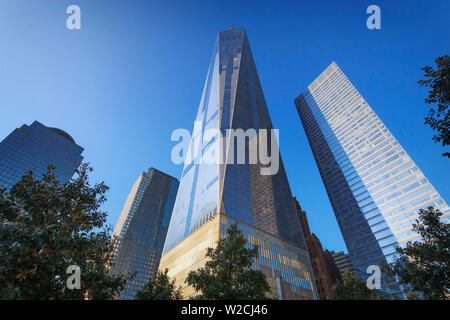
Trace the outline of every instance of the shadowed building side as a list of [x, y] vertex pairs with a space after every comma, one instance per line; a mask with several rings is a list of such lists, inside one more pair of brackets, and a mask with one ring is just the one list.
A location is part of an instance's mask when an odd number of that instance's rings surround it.
[[331, 254], [340, 273], [342, 278], [343, 278], [346, 271], [352, 272], [356, 271], [352, 264], [351, 260], [350, 255], [345, 253], [342, 251], [337, 252], [331, 251]]
[[324, 250], [318, 237], [313, 233], [311, 233], [306, 214], [295, 197], [294, 200], [301, 224], [306, 244], [310, 257], [316, 283], [318, 294], [320, 299], [325, 299], [332, 298], [331, 287], [337, 282], [342, 280], [339, 270], [331, 254], [328, 250]]
[[123, 291], [119, 294], [118, 299], [133, 299], [136, 293], [142, 286], [155, 277], [158, 269], [163, 248], [179, 184], [178, 180], [154, 168], [150, 168], [147, 172], [142, 173], [133, 186], [123, 208], [121, 215], [114, 231], [114, 235], [119, 239], [114, 251], [114, 264], [109, 271], [113, 274], [136, 274], [135, 278], [128, 283]]

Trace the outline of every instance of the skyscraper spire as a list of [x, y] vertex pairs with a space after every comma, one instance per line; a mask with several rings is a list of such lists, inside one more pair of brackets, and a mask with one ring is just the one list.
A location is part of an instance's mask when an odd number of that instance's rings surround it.
[[[281, 157], [277, 159], [280, 165], [277, 173], [273, 175], [261, 175], [261, 168], [268, 166], [261, 162], [238, 164], [236, 146], [227, 135], [228, 130], [269, 130], [273, 128], [244, 28], [219, 32], [196, 119], [200, 124], [192, 135], [191, 148], [198, 142], [204, 148], [185, 165], [165, 247], [165, 252], [186, 237], [210, 218], [218, 213], [223, 206], [227, 214], [262, 230], [304, 247], [304, 241]], [[214, 150], [219, 154], [217, 159], [227, 159], [226, 163], [205, 164], [199, 159], [210, 150]], [[214, 137], [205, 137], [208, 130], [216, 130]], [[246, 142], [245, 153], [248, 156], [250, 142]]]
[[[228, 225], [236, 223], [250, 243], [259, 246], [261, 258], [254, 265], [266, 274], [276, 296], [291, 299], [314, 299], [316, 295], [313, 274], [287, 178], [278, 150], [276, 138], [272, 136], [273, 128], [245, 30], [233, 28], [219, 32], [214, 49], [197, 115], [186, 162], [183, 171], [161, 263], [160, 269], [169, 268], [169, 273], [183, 286], [184, 278], [190, 270], [197, 269], [204, 261], [205, 247], [212, 247], [223, 236]], [[260, 158], [251, 160], [253, 151], [262, 150], [266, 146], [277, 147], [271, 150], [271, 163], [263, 162]], [[242, 145], [230, 132], [243, 132]], [[265, 170], [274, 163], [279, 164], [274, 171], [267, 174]], [[211, 163], [204, 161], [207, 155], [216, 160]], [[189, 288], [185, 288], [184, 296], [193, 294]], [[262, 140], [263, 132], [268, 134]], [[244, 158], [243, 162], [239, 160], [240, 155]]]

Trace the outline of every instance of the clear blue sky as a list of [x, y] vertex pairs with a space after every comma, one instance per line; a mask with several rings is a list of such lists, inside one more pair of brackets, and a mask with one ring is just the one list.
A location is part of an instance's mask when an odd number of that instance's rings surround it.
[[[418, 87], [417, 82], [422, 76], [421, 66], [432, 64], [435, 57], [450, 53], [449, 1], [261, 1], [235, 1], [63, 0], [0, 0], [0, 140], [17, 127], [37, 120], [48, 126], [58, 127], [68, 132], [84, 149], [84, 157], [94, 168], [93, 180], [103, 180], [111, 187], [105, 209], [110, 215], [109, 222], [115, 225], [132, 185], [142, 171], [152, 166], [179, 178], [183, 167], [172, 164], [169, 153], [174, 145], [170, 140], [171, 132], [177, 128], [192, 129], [217, 32], [235, 25], [246, 28], [274, 126], [280, 129], [280, 148], [293, 193], [307, 212], [312, 231], [318, 235], [325, 248], [337, 250], [346, 249], [292, 100], [334, 60], [339, 65], [445, 199], [450, 202], [449, 170], [450, 160], [441, 157], [443, 149], [432, 141], [432, 131], [422, 123], [429, 107], [422, 102], [427, 90]], [[82, 13], [82, 30], [66, 29], [66, 8], [72, 4], [80, 5]], [[381, 7], [381, 30], [367, 30], [365, 9], [373, 3]]]

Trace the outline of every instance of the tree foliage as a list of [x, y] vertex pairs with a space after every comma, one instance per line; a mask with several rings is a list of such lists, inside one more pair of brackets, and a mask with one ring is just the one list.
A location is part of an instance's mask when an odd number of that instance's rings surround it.
[[137, 300], [179, 300], [183, 299], [180, 286], [177, 288], [175, 284], [175, 280], [170, 281], [168, 274], [168, 268], [163, 272], [159, 270], [156, 277], [154, 280], [150, 280], [141, 290], [136, 293], [135, 298]]
[[397, 247], [396, 250], [398, 255], [394, 263], [388, 266], [389, 273], [397, 277], [400, 283], [406, 284], [410, 286], [413, 292], [421, 292], [424, 299], [450, 299], [450, 224], [445, 224], [440, 218], [443, 213], [431, 207], [426, 210], [421, 209], [419, 213], [419, 217], [413, 226], [413, 230], [421, 236], [421, 241], [408, 242], [405, 248]]
[[[90, 186], [88, 172], [93, 170], [83, 163], [74, 178], [65, 183], [59, 182], [55, 175], [55, 168], [50, 167], [41, 178], [37, 178], [30, 172], [22, 177], [20, 181], [9, 190], [0, 190], [0, 299], [86, 299], [109, 299], [122, 290], [127, 279], [123, 276], [115, 277], [109, 274], [107, 266], [112, 264], [112, 257], [114, 243], [111, 239], [109, 227], [105, 225], [107, 214], [99, 209], [106, 200], [105, 193], [108, 187], [102, 183]], [[65, 272], [70, 265], [77, 265], [81, 270], [81, 289], [67, 290], [67, 279], [72, 275]]]
[[374, 290], [369, 289], [366, 284], [366, 282], [357, 277], [356, 273], [347, 270], [344, 274], [343, 281], [337, 283], [331, 288], [333, 300], [379, 300], [382, 298], [376, 294]]
[[260, 271], [251, 269], [253, 261], [258, 255], [258, 249], [256, 246], [251, 249], [246, 247], [246, 241], [241, 231], [238, 230], [237, 225], [233, 224], [227, 230], [227, 236], [219, 241], [216, 248], [208, 248], [205, 256], [209, 258], [204, 267], [189, 273], [186, 282], [201, 293], [197, 298], [199, 299], [220, 300], [225, 299], [229, 300], [240, 299], [264, 299], [266, 292], [270, 292], [270, 287], [264, 274]]
[[[421, 69], [425, 72], [426, 80], [419, 80], [418, 83], [422, 86], [429, 87], [428, 97], [424, 101], [429, 104], [436, 104], [437, 108], [431, 108], [425, 120], [425, 124], [427, 124], [437, 132], [432, 139], [437, 142], [441, 142], [444, 147], [450, 144], [450, 110], [449, 106], [450, 100], [450, 57], [447, 55], [436, 58], [435, 61], [437, 67], [435, 71], [431, 66], [426, 66]], [[450, 158], [450, 152], [446, 152], [442, 155]]]

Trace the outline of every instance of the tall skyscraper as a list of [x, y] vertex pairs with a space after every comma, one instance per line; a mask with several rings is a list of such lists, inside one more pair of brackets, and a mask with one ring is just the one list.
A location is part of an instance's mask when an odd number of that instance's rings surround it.
[[[162, 258], [160, 268], [168, 268], [170, 277], [175, 277], [180, 285], [185, 286], [184, 281], [189, 271], [197, 269], [205, 263], [204, 255], [206, 247], [214, 247], [217, 241], [226, 234], [227, 225], [236, 223], [249, 242], [259, 246], [260, 256], [253, 265], [266, 274], [273, 289], [274, 296], [283, 299], [315, 299], [314, 279], [288, 182], [279, 152], [271, 152], [279, 166], [276, 174], [263, 174], [268, 165], [260, 160], [254, 162], [250, 160], [253, 147], [262, 148], [261, 132], [273, 129], [247, 38], [245, 30], [232, 28], [218, 34], [195, 123], [188, 155], [194, 155], [186, 160]], [[243, 148], [239, 154], [239, 144], [228, 134], [230, 129], [248, 132]], [[268, 133], [264, 142], [277, 147], [276, 140]], [[194, 295], [193, 288], [184, 287], [184, 296]], [[211, 163], [204, 161], [207, 155], [216, 160]], [[245, 154], [245, 163], [239, 162], [238, 157]], [[249, 134], [253, 130], [258, 131], [256, 135]]]
[[328, 250], [324, 250], [320, 241], [314, 233], [311, 233], [306, 214], [295, 197], [294, 196], [294, 201], [300, 221], [304, 237], [311, 261], [315, 279], [319, 298], [323, 300], [332, 298], [331, 287], [337, 282], [342, 280], [339, 270], [332, 255]]
[[[367, 267], [392, 262], [396, 245], [403, 245], [408, 241], [419, 240], [419, 236], [410, 229], [418, 216], [419, 209], [433, 206], [444, 213], [443, 220], [448, 222], [450, 210], [446, 203], [413, 161], [337, 65], [333, 62], [325, 71], [310, 84], [305, 92], [295, 99], [295, 103], [335, 214], [356, 272], [362, 278], [368, 278]], [[383, 275], [382, 280], [382, 292], [402, 298], [401, 287]]]
[[73, 175], [83, 159], [81, 155], [83, 148], [76, 144], [73, 138], [61, 129], [47, 127], [35, 120], [30, 126], [24, 124], [22, 127], [16, 129], [3, 140], [0, 144], [0, 188], [4, 188], [8, 189], [21, 179], [21, 177], [29, 171], [31, 171], [38, 177], [45, 173], [49, 165], [56, 167], [55, 173], [59, 180], [63, 182], [69, 180]]
[[118, 299], [133, 299], [137, 291], [151, 279], [155, 278], [159, 265], [162, 251], [166, 237], [179, 184], [179, 180], [151, 167], [147, 172], [142, 173], [133, 186], [124, 206], [113, 234], [119, 239], [114, 251], [114, 264], [109, 271], [113, 274], [124, 274], [137, 272], [135, 278], [127, 284], [124, 290], [119, 294]]

